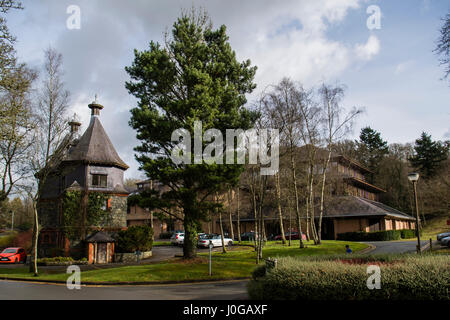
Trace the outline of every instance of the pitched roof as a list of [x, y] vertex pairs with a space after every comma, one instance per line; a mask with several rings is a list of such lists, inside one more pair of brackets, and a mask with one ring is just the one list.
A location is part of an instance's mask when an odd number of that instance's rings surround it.
[[115, 241], [112, 237], [107, 234], [103, 232], [100, 231], [86, 238], [86, 241], [89, 242], [115, 242]]
[[75, 147], [71, 148], [67, 156], [63, 161], [81, 161], [96, 164], [104, 164], [116, 166], [123, 169], [127, 169], [128, 165], [120, 158], [99, 120], [97, 116], [92, 116], [89, 126], [79, 140]]
[[336, 196], [327, 201], [327, 202], [323, 217], [350, 217], [373, 216], [388, 216], [401, 219], [414, 220], [414, 218], [400, 211], [376, 201], [366, 199], [354, 196]]

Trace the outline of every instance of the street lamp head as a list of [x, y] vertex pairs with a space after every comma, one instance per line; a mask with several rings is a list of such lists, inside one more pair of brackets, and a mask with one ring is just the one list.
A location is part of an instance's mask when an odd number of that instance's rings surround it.
[[412, 182], [417, 182], [419, 178], [419, 174], [417, 173], [409, 173], [408, 175], [408, 179]]

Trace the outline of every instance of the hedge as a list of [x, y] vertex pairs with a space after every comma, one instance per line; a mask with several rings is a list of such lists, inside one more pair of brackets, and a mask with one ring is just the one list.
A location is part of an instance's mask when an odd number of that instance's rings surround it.
[[388, 262], [378, 262], [381, 272], [381, 288], [369, 290], [367, 286], [368, 275], [367, 266], [375, 262], [364, 261], [365, 258], [359, 258], [355, 255], [351, 258], [346, 258], [354, 263], [344, 263], [343, 259], [338, 261], [302, 259], [290, 257], [279, 258], [277, 268], [265, 270], [265, 266], [259, 267], [253, 272], [253, 278], [248, 285], [248, 291], [251, 299], [262, 300], [397, 300], [450, 300], [450, 271], [448, 267], [450, 260], [450, 256], [436, 255], [412, 256]]
[[150, 226], [145, 225], [141, 226], [132, 226], [125, 230], [120, 231], [117, 236], [117, 240], [118, 244], [116, 252], [121, 253], [125, 253], [134, 252], [138, 250], [142, 252], [147, 251], [151, 251], [153, 244], [153, 230]]
[[366, 232], [353, 232], [341, 233], [337, 235], [337, 240], [352, 241], [385, 241], [405, 239], [416, 238], [415, 230], [403, 229], [405, 230], [390, 230], [386, 231]]

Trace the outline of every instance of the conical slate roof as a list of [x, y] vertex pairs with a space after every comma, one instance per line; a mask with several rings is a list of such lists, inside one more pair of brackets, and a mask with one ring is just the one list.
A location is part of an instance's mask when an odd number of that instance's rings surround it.
[[71, 148], [65, 160], [68, 161], [80, 161], [95, 164], [100, 164], [111, 165], [126, 169], [129, 167], [119, 156], [100, 122], [97, 116], [92, 116], [89, 126], [79, 140], [75, 147]]
[[103, 232], [100, 231], [96, 233], [91, 235], [87, 238], [86, 237], [86, 242], [93, 242], [102, 243], [115, 242], [115, 241], [112, 237], [107, 234]]

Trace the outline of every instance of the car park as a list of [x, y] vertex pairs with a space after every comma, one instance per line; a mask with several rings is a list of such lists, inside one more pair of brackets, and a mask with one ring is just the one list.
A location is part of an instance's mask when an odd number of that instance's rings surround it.
[[[215, 234], [210, 234], [198, 240], [198, 246], [201, 247], [208, 248], [210, 242], [210, 240], [213, 245], [213, 247], [217, 247], [222, 246], [222, 240], [221, 235]], [[233, 239], [226, 237], [224, 237], [224, 244], [228, 246], [234, 245], [233, 244]]]
[[24, 248], [16, 247], [11, 247], [3, 250], [0, 254], [0, 263], [18, 263], [22, 262], [25, 263], [27, 257], [26, 252]]

